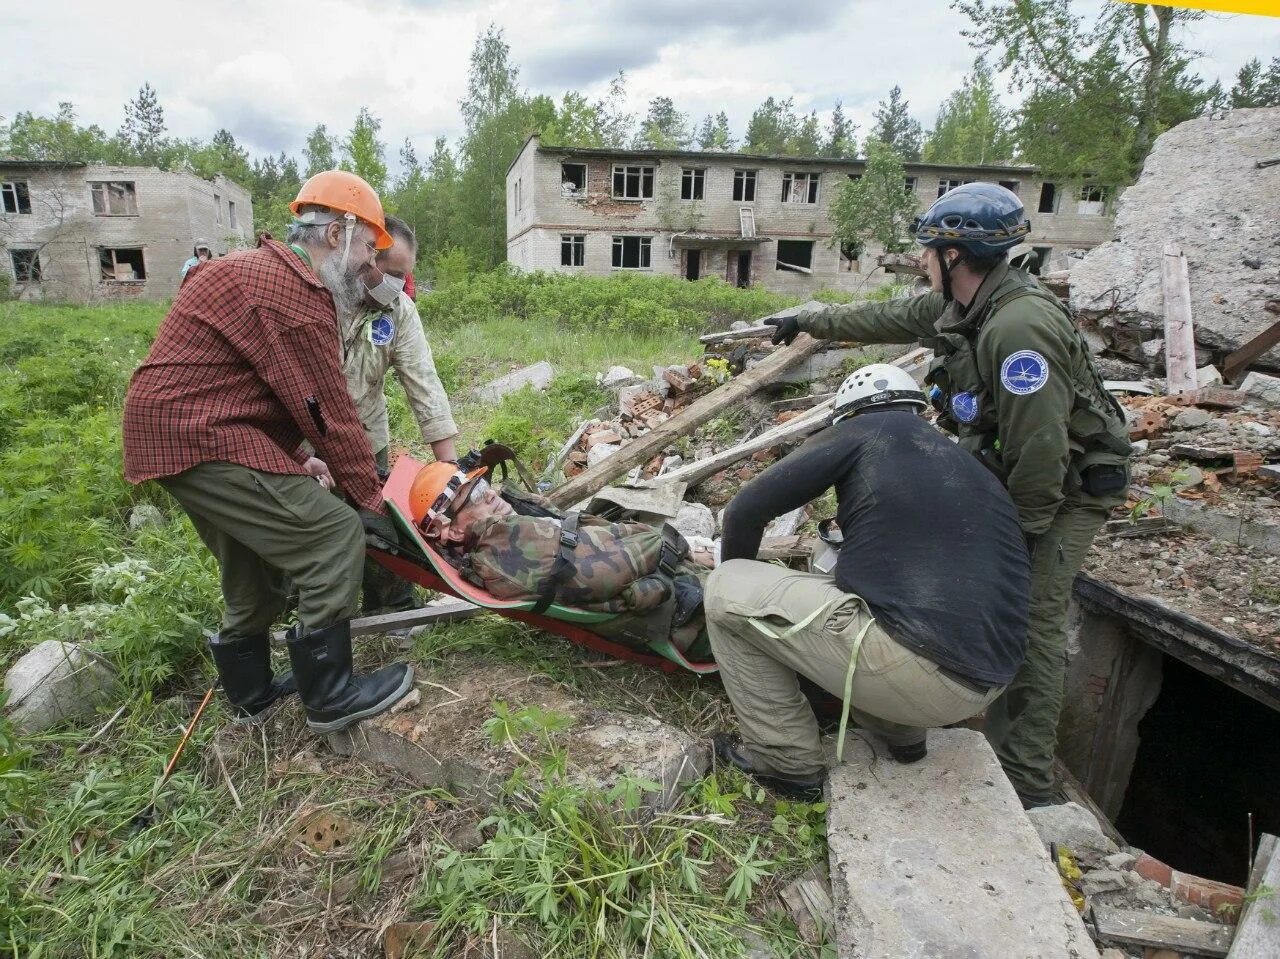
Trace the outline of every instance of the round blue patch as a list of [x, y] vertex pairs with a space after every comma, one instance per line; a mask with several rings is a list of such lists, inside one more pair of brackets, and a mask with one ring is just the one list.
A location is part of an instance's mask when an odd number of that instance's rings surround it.
[[1012, 354], [1005, 359], [1001, 368], [1001, 382], [1004, 388], [1015, 395], [1022, 396], [1032, 394], [1044, 386], [1048, 379], [1049, 375], [1047, 362], [1041, 354], [1032, 350], [1023, 350]]
[[372, 320], [369, 329], [369, 339], [373, 345], [379, 347], [388, 345], [393, 339], [395, 332], [395, 327], [390, 315], [383, 313]]
[[952, 413], [958, 421], [967, 424], [974, 422], [978, 418], [979, 406], [977, 398], [973, 392], [962, 392], [953, 396], [951, 400]]

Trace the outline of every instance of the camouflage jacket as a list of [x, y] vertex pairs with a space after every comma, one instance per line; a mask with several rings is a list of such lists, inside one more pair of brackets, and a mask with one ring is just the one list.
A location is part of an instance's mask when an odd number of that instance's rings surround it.
[[[657, 610], [671, 597], [668, 579], [656, 572], [662, 545], [662, 531], [637, 522], [611, 523], [596, 516], [580, 515], [573, 574], [561, 584], [556, 603], [593, 611], [619, 613]], [[515, 515], [481, 522], [470, 533], [464, 547], [463, 576], [496, 597], [509, 600], [538, 599], [551, 574], [560, 548], [561, 521], [551, 518]], [[706, 571], [687, 559], [687, 544], [677, 572], [704, 578]]]

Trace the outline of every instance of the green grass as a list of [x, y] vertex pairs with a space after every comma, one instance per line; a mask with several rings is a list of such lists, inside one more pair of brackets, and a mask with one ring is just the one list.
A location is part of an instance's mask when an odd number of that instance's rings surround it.
[[[88, 307], [0, 303], [0, 671], [42, 638], [87, 639], [115, 659], [123, 680], [119, 699], [84, 725], [21, 737], [0, 718], [0, 957], [263, 957], [285, 954], [381, 954], [380, 932], [391, 920], [432, 918], [449, 933], [444, 954], [461, 955], [495, 920], [545, 955], [630, 955], [685, 956], [697, 942], [709, 955], [734, 955], [741, 930], [757, 926], [780, 955], [800, 954], [793, 932], [765, 914], [776, 886], [825, 856], [820, 809], [780, 805], [724, 771], [694, 783], [673, 816], [643, 828], [625, 807], [646, 788], [633, 782], [614, 797], [557, 782], [540, 797], [511, 789], [485, 808], [418, 788], [354, 760], [334, 757], [306, 731], [298, 704], [286, 705], [263, 731], [230, 726], [217, 696], [170, 781], [156, 794], [155, 782], [213, 674], [204, 652], [203, 629], [216, 624], [220, 606], [216, 566], [179, 508], [155, 486], [131, 487], [121, 477], [119, 411], [129, 375], [147, 349], [167, 305], [138, 302]], [[586, 281], [497, 274], [453, 285], [423, 303], [428, 335], [468, 444], [490, 437], [516, 445], [535, 465], [606, 398], [594, 385], [595, 374], [619, 363], [638, 371], [697, 356], [696, 332], [761, 315], [792, 301], [763, 291], [636, 277]], [[588, 656], [571, 645], [509, 620], [486, 617], [440, 627], [418, 638], [412, 655], [426, 674], [505, 661], [552, 677], [598, 707], [657, 716], [700, 736], [732, 724], [728, 704], [713, 682], [626, 665], [584, 669]], [[320, 855], [294, 841], [293, 828], [302, 810], [324, 805], [359, 825], [357, 840], [343, 850]], [[557, 379], [545, 394], [521, 393], [491, 407], [470, 399], [472, 387], [541, 358], [552, 362]], [[410, 846], [427, 850], [428, 869], [414, 878], [382, 881], [386, 857]], [[393, 436], [422, 451], [398, 386], [391, 386]], [[480, 847], [453, 852], [449, 837], [488, 817]], [[362, 669], [386, 662], [399, 654], [373, 639], [357, 650]], [[133, 532], [128, 515], [141, 502], [160, 508], [161, 524]], [[559, 747], [551, 734], [527, 749], [539, 775]], [[128, 824], [154, 797], [156, 825], [133, 833]], [[362, 893], [334, 904], [334, 884], [355, 875]]]

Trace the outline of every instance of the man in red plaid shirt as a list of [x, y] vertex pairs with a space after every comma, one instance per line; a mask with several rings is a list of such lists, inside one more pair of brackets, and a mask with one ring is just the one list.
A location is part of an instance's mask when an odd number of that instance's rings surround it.
[[[331, 732], [389, 708], [410, 689], [414, 675], [407, 663], [389, 666], [370, 674], [353, 673], [350, 626], [361, 582], [366, 529], [394, 542], [396, 533], [384, 513], [375, 463], [341, 370], [337, 316], [353, 314], [365, 295], [364, 279], [377, 250], [391, 246], [379, 198], [364, 180], [351, 173], [330, 170], [309, 179], [290, 208], [295, 216], [286, 245], [264, 238], [256, 248], [193, 267], [128, 390], [123, 418], [125, 477], [133, 483], [157, 479], [185, 509], [201, 537], [219, 561], [225, 610], [221, 631], [209, 646], [237, 721], [251, 721], [281, 696], [298, 689], [306, 707], [309, 727]], [[284, 575], [299, 591], [299, 626], [288, 645], [293, 674], [275, 678], [269, 662], [269, 629], [285, 607]], [[327, 491], [336, 483], [353, 500], [355, 510]]]

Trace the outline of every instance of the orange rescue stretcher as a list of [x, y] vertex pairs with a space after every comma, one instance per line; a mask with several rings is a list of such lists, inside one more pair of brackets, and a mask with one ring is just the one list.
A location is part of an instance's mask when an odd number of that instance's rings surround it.
[[412, 521], [409, 505], [410, 487], [422, 464], [403, 454], [396, 461], [383, 490], [383, 496], [390, 516], [400, 532], [401, 542], [398, 547], [385, 549], [369, 548], [369, 555], [383, 566], [405, 579], [428, 589], [448, 594], [499, 614], [561, 636], [574, 643], [615, 658], [632, 661], [671, 672], [681, 668], [700, 674], [714, 673], [717, 669], [715, 662], [693, 662], [668, 640], [650, 643], [646, 652], [594, 633], [591, 628], [616, 618], [619, 614], [591, 611], [552, 603], [542, 614], [530, 612], [536, 604], [535, 600], [517, 601], [499, 599], [464, 579], [448, 559], [423, 537]]

